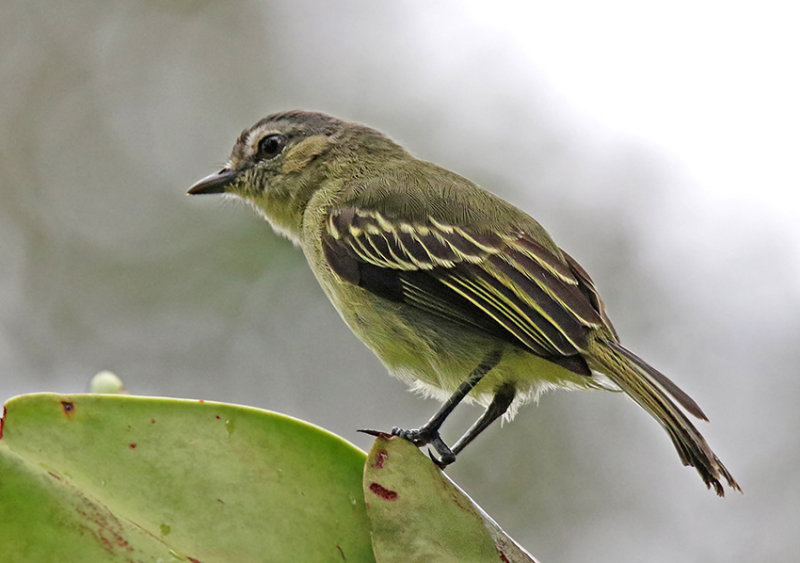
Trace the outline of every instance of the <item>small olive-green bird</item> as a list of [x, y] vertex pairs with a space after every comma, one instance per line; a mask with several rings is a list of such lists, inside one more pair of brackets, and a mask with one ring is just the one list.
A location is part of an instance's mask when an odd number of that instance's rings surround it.
[[[435, 461], [442, 467], [454, 461], [457, 454], [499, 416], [513, 417], [518, 407], [550, 388], [587, 389], [608, 388], [608, 380], [639, 404], [665, 428], [685, 465], [694, 466], [707, 486], [723, 496], [722, 479], [733, 489], [741, 488], [683, 411], [707, 421], [701, 408], [668, 378], [621, 345], [596, 288], [586, 271], [555, 243], [539, 223], [524, 212], [455, 173], [419, 159], [376, 130], [317, 112], [291, 111], [269, 115], [241, 133], [224, 168], [192, 185], [189, 194], [226, 194], [240, 198], [257, 210], [277, 231], [299, 245], [322, 288], [348, 326], [377, 355], [392, 374], [445, 403], [422, 428], [392, 431], [420, 446], [430, 444], [440, 456]], [[439, 430], [446, 417], [464, 399], [486, 405], [486, 411], [451, 448], [440, 437]]]

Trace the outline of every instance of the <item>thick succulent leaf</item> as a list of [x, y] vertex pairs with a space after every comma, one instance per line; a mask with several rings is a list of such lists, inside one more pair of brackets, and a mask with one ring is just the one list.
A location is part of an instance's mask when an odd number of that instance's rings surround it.
[[0, 442], [0, 540], [3, 561], [275, 561], [369, 561], [373, 558], [361, 484], [364, 453], [345, 441], [318, 428], [288, 417], [255, 409], [209, 402], [124, 396], [34, 394], [17, 397], [7, 402]]
[[533, 558], [512, 539], [437, 467], [420, 450], [404, 439], [380, 435], [368, 455], [363, 482], [367, 510], [372, 526], [372, 539], [376, 560], [381, 563], [395, 563], [441, 561], [463, 561], [536, 562]]

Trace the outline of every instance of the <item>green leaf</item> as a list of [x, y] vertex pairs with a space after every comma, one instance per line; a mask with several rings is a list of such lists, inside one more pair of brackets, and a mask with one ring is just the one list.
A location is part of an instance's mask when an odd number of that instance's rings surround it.
[[53, 561], [374, 561], [360, 481], [365, 454], [350, 444], [326, 431], [289, 417], [245, 407], [210, 402], [112, 395], [71, 395], [41, 394], [16, 397], [7, 403], [0, 443], [0, 544], [4, 561]]
[[367, 510], [372, 526], [372, 539], [376, 560], [381, 563], [394, 563], [440, 561], [472, 561], [535, 562], [534, 558], [515, 542], [435, 465], [416, 447], [405, 439], [383, 435], [378, 437], [368, 455], [365, 467], [363, 484]]

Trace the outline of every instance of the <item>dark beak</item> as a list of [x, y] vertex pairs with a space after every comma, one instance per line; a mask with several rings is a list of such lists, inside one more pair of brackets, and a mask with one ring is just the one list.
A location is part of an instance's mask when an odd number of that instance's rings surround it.
[[189, 195], [225, 193], [228, 186], [236, 180], [238, 172], [224, 169], [223, 170], [205, 177], [193, 184], [187, 193]]

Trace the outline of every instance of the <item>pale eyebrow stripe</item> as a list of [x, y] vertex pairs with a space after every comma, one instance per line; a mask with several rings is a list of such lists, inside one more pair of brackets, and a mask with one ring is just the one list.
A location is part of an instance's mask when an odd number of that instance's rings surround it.
[[256, 151], [253, 143], [255, 139], [260, 139], [270, 134], [278, 134], [281, 132], [273, 127], [269, 127], [265, 124], [255, 128], [248, 133], [247, 137], [246, 146], [250, 154], [252, 154]]

